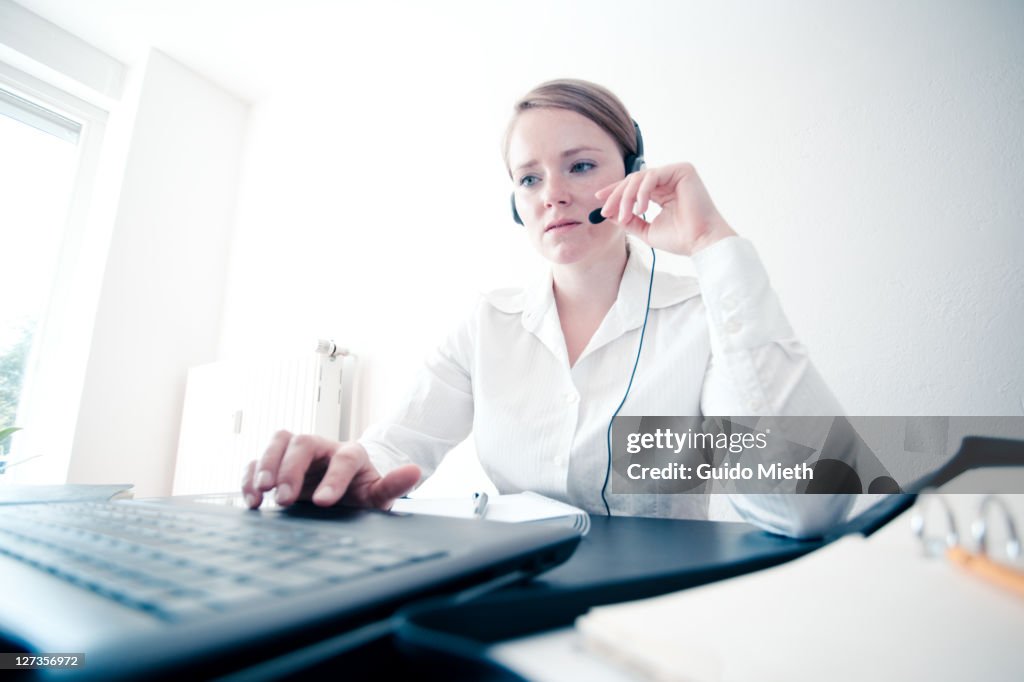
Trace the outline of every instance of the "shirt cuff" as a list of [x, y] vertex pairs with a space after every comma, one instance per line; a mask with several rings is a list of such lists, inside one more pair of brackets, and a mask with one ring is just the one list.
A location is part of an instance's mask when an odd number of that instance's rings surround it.
[[798, 539], [817, 539], [825, 536], [845, 520], [857, 496], [852, 494], [730, 494], [729, 499], [742, 519], [768, 532]]

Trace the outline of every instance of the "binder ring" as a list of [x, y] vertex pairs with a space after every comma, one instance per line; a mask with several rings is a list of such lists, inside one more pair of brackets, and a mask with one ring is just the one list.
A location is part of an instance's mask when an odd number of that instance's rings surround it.
[[953, 512], [947, 500], [935, 492], [934, 488], [920, 492], [915, 508], [915, 512], [911, 519], [911, 526], [915, 535], [921, 542], [926, 553], [933, 554], [939, 554], [942, 548], [937, 546], [937, 538], [926, 537], [926, 513], [932, 501], [938, 502], [944, 512], [946, 522], [945, 547], [952, 547], [958, 545], [959, 537]]
[[1006, 543], [1006, 550], [1009, 559], [1016, 560], [1020, 554], [1020, 541], [1012, 515], [1006, 501], [994, 494], [988, 494], [982, 500], [979, 506], [978, 515], [972, 526], [973, 535], [978, 547], [978, 553], [987, 555], [987, 536], [989, 512], [992, 507], [998, 507], [1001, 511], [1002, 518], [1006, 526], [1008, 535]]

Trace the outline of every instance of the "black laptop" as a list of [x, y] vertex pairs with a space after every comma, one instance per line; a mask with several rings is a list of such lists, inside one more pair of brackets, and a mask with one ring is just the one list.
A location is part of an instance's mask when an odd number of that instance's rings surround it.
[[49, 664], [41, 674], [102, 680], [224, 675], [388, 617], [398, 607], [418, 598], [462, 590], [512, 573], [533, 574], [561, 563], [571, 555], [579, 540], [577, 532], [562, 527], [408, 515], [300, 504], [287, 509], [248, 511], [233, 504], [172, 498], [157, 500], [0, 505], [0, 651], [11, 661]]

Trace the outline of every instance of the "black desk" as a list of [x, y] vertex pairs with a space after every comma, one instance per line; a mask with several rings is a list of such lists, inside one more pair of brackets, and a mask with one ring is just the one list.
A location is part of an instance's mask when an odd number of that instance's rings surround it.
[[[592, 528], [569, 561], [523, 585], [509, 587], [457, 607], [418, 605], [408, 610], [416, 623], [444, 631], [472, 632], [474, 637], [488, 643], [569, 624], [592, 606], [648, 597], [711, 582], [782, 563], [820, 547], [823, 541], [803, 542], [772, 535], [742, 523], [626, 517], [592, 517]], [[500, 609], [501, 618], [480, 616]]]
[[[738, 523], [652, 518], [594, 516], [592, 520], [592, 528], [569, 561], [537, 578], [531, 585], [536, 589], [561, 590], [597, 589], [616, 591], [613, 601], [620, 601], [619, 594], [665, 586], [671, 590], [684, 575], [688, 586], [703, 577], [717, 579], [769, 566], [798, 556], [820, 546], [821, 541], [803, 542], [768, 534], [744, 523]], [[630, 593], [623, 598], [635, 598]], [[640, 586], [655, 583], [649, 588]]]
[[486, 660], [485, 649], [497, 641], [569, 625], [592, 606], [653, 596], [761, 569], [793, 559], [821, 546], [824, 541], [803, 542], [771, 535], [742, 523], [624, 517], [593, 517], [591, 531], [568, 562], [524, 584], [509, 586], [462, 603], [446, 597], [409, 605], [391, 621], [340, 636], [243, 672], [229, 679], [261, 680], [280, 679], [295, 675], [337, 675], [343, 672], [348, 679], [426, 673], [450, 679], [518, 679]]

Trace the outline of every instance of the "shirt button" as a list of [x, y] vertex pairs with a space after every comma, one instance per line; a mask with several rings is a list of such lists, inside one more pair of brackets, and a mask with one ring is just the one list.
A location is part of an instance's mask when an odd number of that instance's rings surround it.
[[567, 404], [572, 404], [577, 402], [579, 398], [578, 394], [574, 392], [570, 392], [565, 394], [565, 399]]
[[727, 333], [734, 334], [738, 332], [742, 328], [742, 324], [736, 320], [729, 320], [724, 326], [724, 328]]

